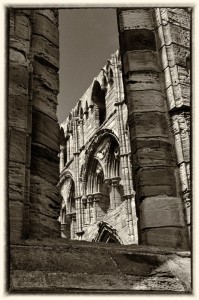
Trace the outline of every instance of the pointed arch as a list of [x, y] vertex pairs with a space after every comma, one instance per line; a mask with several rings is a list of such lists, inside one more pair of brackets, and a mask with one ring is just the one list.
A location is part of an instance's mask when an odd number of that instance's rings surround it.
[[122, 244], [122, 242], [120, 238], [117, 233], [116, 229], [114, 229], [111, 225], [106, 222], [103, 221], [98, 224], [99, 230], [98, 228], [98, 233], [95, 239], [94, 240], [95, 242], [99, 242], [112, 243]]
[[105, 94], [105, 90], [101, 88], [100, 84], [96, 79], [93, 84], [91, 95], [91, 99], [96, 106], [98, 107], [99, 111], [99, 123], [100, 125], [105, 121], [106, 117], [106, 107]]
[[[115, 132], [113, 130], [109, 129], [105, 129], [98, 131], [98, 133], [94, 135], [90, 143], [90, 144], [86, 150], [85, 155], [85, 159], [84, 163], [81, 168], [80, 177], [82, 181], [83, 184], [85, 184], [86, 180], [86, 175], [88, 170], [89, 164], [98, 146], [106, 137], [110, 137], [113, 140], [115, 140], [118, 146], [118, 148], [120, 148], [120, 144], [119, 139]], [[84, 191], [85, 187], [85, 185], [83, 188]]]

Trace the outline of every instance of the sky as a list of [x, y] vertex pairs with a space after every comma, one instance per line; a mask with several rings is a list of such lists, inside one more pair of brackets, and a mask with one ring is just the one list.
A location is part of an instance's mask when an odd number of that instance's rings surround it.
[[101, 8], [101, 9], [82, 9], [61, 9], [59, 12], [60, 50], [60, 68], [59, 72], [60, 82], [60, 92], [58, 96], [58, 104], [57, 113], [59, 123], [62, 123], [67, 117], [72, 108], [73, 108], [92, 82], [94, 77], [98, 75], [101, 69], [111, 57], [111, 56], [119, 47], [118, 33], [117, 24], [116, 9]]

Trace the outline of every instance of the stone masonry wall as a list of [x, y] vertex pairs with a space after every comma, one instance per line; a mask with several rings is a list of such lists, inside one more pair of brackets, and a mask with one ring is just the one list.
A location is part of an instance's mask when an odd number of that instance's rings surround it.
[[[156, 22], [154, 9], [139, 8], [135, 9], [118, 9], [118, 21], [120, 36], [120, 43], [123, 67], [123, 78], [128, 109], [130, 133], [134, 184], [134, 188], [136, 192], [136, 203], [139, 213], [138, 217], [140, 226], [140, 242], [146, 244], [158, 244], [164, 245], [168, 239], [173, 246], [181, 245], [183, 247], [187, 247], [187, 229], [185, 226], [185, 219], [182, 195], [178, 188], [179, 177], [176, 174], [176, 158], [167, 105], [167, 100], [169, 92], [165, 91], [165, 78], [166, 82], [166, 89], [169, 88], [173, 92], [178, 90], [178, 103], [186, 101], [187, 104], [188, 93], [183, 97], [181, 85], [177, 82], [169, 86], [167, 79], [168, 78], [166, 69], [162, 70], [161, 59], [159, 53], [158, 40], [163, 43], [163, 36], [156, 31]], [[173, 23], [169, 29], [173, 32], [173, 36], [165, 47], [171, 47], [176, 44], [175, 39], [179, 39], [184, 44], [188, 43], [189, 37], [189, 31]], [[161, 29], [165, 31], [164, 39], [168, 38], [168, 20], [163, 19]], [[178, 17], [175, 17], [175, 11], [170, 10], [174, 20], [180, 19], [180, 13], [177, 13]], [[176, 70], [177, 66], [170, 70], [174, 76], [179, 74]], [[163, 9], [164, 13], [167, 14], [167, 9]], [[187, 91], [186, 87], [183, 83], [183, 88]], [[182, 105], [178, 104], [178, 108]]]
[[8, 120], [9, 130], [9, 204], [10, 226], [10, 237], [11, 241], [18, 240], [32, 236], [40, 236], [49, 235], [49, 229], [54, 235], [59, 235], [59, 225], [57, 221], [59, 209], [59, 191], [56, 186], [59, 174], [57, 153], [58, 149], [59, 128], [56, 115], [57, 95], [59, 88], [58, 74], [59, 62], [59, 49], [58, 14], [57, 10], [33, 10], [9, 9], [9, 20], [10, 24], [9, 43], [9, 77], [8, 112], [9, 116]]
[[[9, 243], [7, 258], [9, 265], [7, 280], [7, 292], [14, 294], [41, 293], [59, 294], [74, 293], [116, 293], [145, 293], [150, 294], [159, 293], [180, 294], [191, 293], [192, 289], [191, 276], [191, 260], [190, 251], [182, 251], [181, 244], [170, 243], [171, 249], [167, 248], [172, 236], [168, 237], [167, 244], [162, 247], [154, 247], [147, 245], [124, 245], [70, 241], [60, 238], [60, 230], [57, 220], [59, 209], [59, 193], [56, 185], [59, 177], [58, 161], [57, 157], [59, 130], [56, 114], [58, 86], [59, 53], [58, 36], [58, 11], [54, 9], [34, 10], [9, 8], [8, 13], [9, 32], [8, 93], [8, 157], [9, 179], [8, 183]], [[140, 92], [133, 105], [139, 110], [146, 109], [153, 105], [161, 111], [162, 106], [152, 94], [148, 94], [147, 102], [143, 91]], [[126, 173], [128, 163], [127, 148], [124, 143], [122, 152], [123, 172]], [[166, 143], [159, 142], [160, 150], [151, 150], [153, 160], [160, 151], [164, 156], [167, 152]], [[139, 145], [140, 153], [138, 162], [143, 160], [148, 152], [140, 141]], [[117, 91], [120, 100], [117, 105], [120, 116], [124, 106], [122, 91]], [[152, 63], [158, 57], [152, 51], [149, 55]], [[136, 20], [138, 26], [146, 19], [139, 16]], [[107, 123], [110, 129], [113, 125], [111, 117]], [[142, 52], [142, 57], [146, 66], [148, 61]], [[124, 176], [124, 186], [128, 186], [129, 182]], [[125, 135], [121, 136], [119, 131], [119, 137], [125, 142]], [[139, 66], [140, 62], [135, 59], [132, 61]], [[165, 155], [165, 160], [169, 162], [169, 156]], [[136, 18], [129, 18], [133, 23]], [[187, 152], [183, 150], [183, 158]], [[183, 143], [183, 149], [188, 148]], [[154, 95], [159, 94], [155, 89]], [[140, 124], [136, 129], [138, 133]], [[119, 125], [123, 124], [120, 119]], [[161, 244], [160, 239], [156, 241]], [[137, 13], [137, 9], [132, 10]]]
[[171, 127], [173, 134], [177, 165], [177, 173], [179, 177], [181, 196], [182, 197], [186, 223], [190, 232], [190, 225], [191, 221], [190, 217], [191, 213], [190, 184], [190, 105], [191, 101], [190, 86], [190, 52], [191, 34], [190, 30], [191, 26], [191, 9], [171, 8], [166, 9], [160, 8], [155, 9], [156, 30], [157, 34], [157, 45], [162, 66], [162, 71], [164, 75], [164, 82], [167, 99], [167, 104]]

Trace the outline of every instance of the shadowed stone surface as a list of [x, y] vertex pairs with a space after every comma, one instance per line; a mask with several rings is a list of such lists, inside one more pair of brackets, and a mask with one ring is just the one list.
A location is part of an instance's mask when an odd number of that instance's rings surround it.
[[184, 252], [173, 251], [168, 248], [133, 246], [109, 245], [101, 243], [100, 244], [74, 243], [65, 243], [61, 240], [42, 241], [32, 240], [25, 242], [22, 246], [16, 245], [11, 248], [11, 272], [12, 278], [10, 288], [11, 292], [41, 291], [55, 293], [61, 293], [75, 291], [82, 293], [91, 292], [124, 292], [153, 291], [163, 293], [168, 291], [173, 293], [178, 292], [188, 293], [191, 291], [190, 282], [190, 256], [189, 252]]

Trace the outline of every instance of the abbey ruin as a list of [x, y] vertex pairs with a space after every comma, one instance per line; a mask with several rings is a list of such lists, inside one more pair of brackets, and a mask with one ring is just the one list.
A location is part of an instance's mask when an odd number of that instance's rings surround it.
[[158, 292], [191, 293], [191, 194], [190, 171], [190, 80], [191, 8], [134, 8], [117, 8], [120, 48], [108, 60], [71, 112], [64, 122], [59, 127], [56, 112], [59, 87], [59, 38], [58, 19], [59, 13], [57, 9], [8, 9], [9, 33], [8, 109], [9, 191], [8, 225], [9, 229], [9, 274], [8, 291], [13, 292], [83, 293], [90, 292]]
[[[99, 241], [116, 242], [124, 244], [138, 243], [137, 220], [135, 206], [135, 201], [131, 171], [130, 153], [129, 132], [127, 122], [127, 107], [124, 101], [124, 97], [120, 57], [118, 52], [116, 52], [101, 71], [97, 78], [94, 79], [92, 84], [72, 111], [67, 120], [60, 126], [63, 133], [63, 139], [61, 143], [60, 162], [60, 169], [61, 173], [60, 182], [62, 198], [61, 225], [62, 236], [68, 236], [67, 227], [70, 227], [70, 235], [72, 239], [81, 239], [91, 241]], [[67, 217], [69, 224], [65, 221]]]

